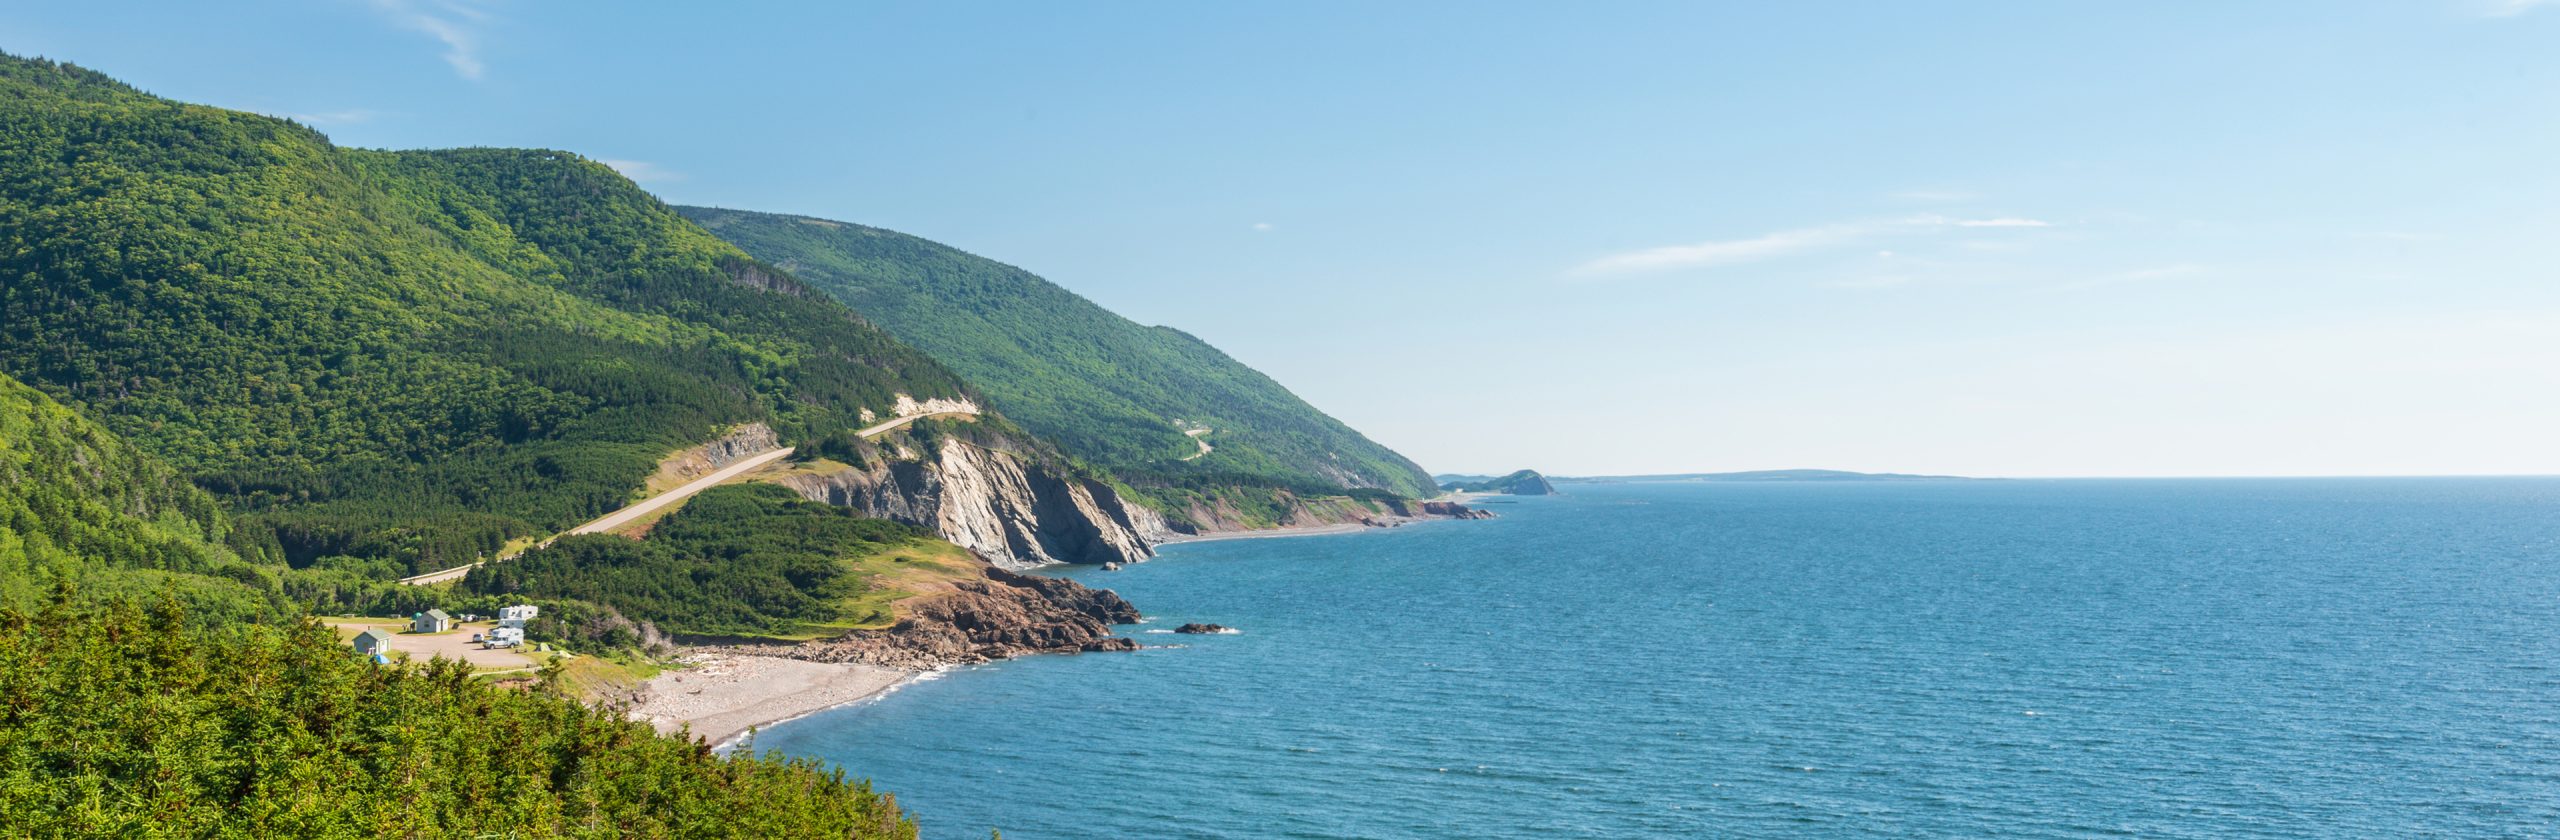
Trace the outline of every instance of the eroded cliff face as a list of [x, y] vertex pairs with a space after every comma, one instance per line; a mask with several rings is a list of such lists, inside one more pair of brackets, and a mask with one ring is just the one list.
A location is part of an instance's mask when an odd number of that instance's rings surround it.
[[922, 445], [929, 453], [901, 444], [894, 457], [836, 471], [793, 474], [780, 480], [804, 497], [934, 529], [948, 540], [986, 556], [1000, 568], [1022, 570], [1052, 563], [1128, 563], [1152, 557], [1151, 540], [1169, 532], [1159, 514], [1121, 498], [1110, 486], [969, 442], [947, 438]]
[[[1240, 489], [1199, 498], [1180, 511], [1179, 521], [1169, 523], [1166, 535], [1194, 535], [1250, 532], [1256, 530], [1354, 524], [1375, 527], [1392, 527], [1414, 521], [1433, 519], [1493, 519], [1492, 513], [1451, 502], [1352, 498], [1345, 496], [1304, 497], [1285, 490]], [[1151, 534], [1149, 538], [1160, 540], [1166, 537]]]
[[775, 449], [781, 445], [775, 432], [766, 423], [756, 422], [733, 427], [721, 437], [699, 448], [698, 452], [704, 463], [714, 470], [725, 467], [738, 460]]

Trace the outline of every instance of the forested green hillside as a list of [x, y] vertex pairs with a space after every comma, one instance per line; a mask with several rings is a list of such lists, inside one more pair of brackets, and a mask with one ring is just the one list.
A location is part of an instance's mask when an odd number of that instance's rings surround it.
[[575, 599], [615, 605], [626, 616], [672, 632], [699, 635], [788, 637], [818, 635], [817, 630], [869, 623], [886, 624], [886, 616], [856, 615], [851, 608], [871, 585], [852, 569], [851, 560], [888, 547], [932, 538], [925, 530], [891, 521], [867, 518], [853, 510], [807, 501], [788, 489], [770, 484], [743, 484], [710, 489], [655, 525], [644, 542], [613, 535], [572, 536], [513, 560], [473, 570], [462, 585], [467, 592], [548, 599]]
[[853, 426], [862, 410], [888, 411], [894, 394], [967, 396], [958, 378], [829, 299], [701, 231], [606, 167], [568, 153], [512, 150], [347, 151], [293, 122], [152, 98], [87, 69], [0, 56], [0, 371], [58, 397], [213, 492], [238, 513], [236, 546], [255, 559], [328, 563], [376, 577], [459, 564], [519, 536], [548, 532], [622, 503], [662, 455], [740, 421], [766, 420], [792, 442]]
[[[1417, 465], [1311, 406], [1268, 377], [1178, 329], [1141, 326], [1026, 271], [911, 236], [859, 225], [793, 216], [686, 207], [678, 211], [760, 259], [783, 266], [973, 381], [1018, 423], [1143, 490], [1257, 485], [1319, 492], [1371, 486], [1418, 498], [1433, 493], [1433, 481]], [[1205, 429], [1206, 455], [1186, 432]]]
[[770, 757], [721, 758], [695, 743], [663, 737], [609, 709], [586, 706], [545, 692], [500, 690], [470, 677], [468, 667], [443, 659], [423, 668], [374, 666], [354, 657], [329, 631], [311, 625], [203, 627], [170, 602], [149, 613], [127, 607], [92, 613], [57, 605], [35, 615], [0, 610], [0, 711], [0, 833], [14, 837], [915, 838], [916, 830], [890, 798], [811, 762]]
[[160, 463], [37, 392], [0, 375], [0, 609], [32, 610], [66, 583], [83, 600], [175, 593], [203, 617], [222, 620], [274, 620], [289, 614], [273, 570], [253, 567], [222, 545], [230, 533], [227, 519], [213, 500]]

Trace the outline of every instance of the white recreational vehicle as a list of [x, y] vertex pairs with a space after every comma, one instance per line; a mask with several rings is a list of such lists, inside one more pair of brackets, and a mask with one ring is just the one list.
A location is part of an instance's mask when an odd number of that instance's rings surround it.
[[499, 611], [497, 625], [481, 637], [481, 641], [487, 648], [505, 648], [523, 645], [525, 638], [525, 628], [528, 621], [538, 614], [538, 607], [531, 605], [503, 606]]

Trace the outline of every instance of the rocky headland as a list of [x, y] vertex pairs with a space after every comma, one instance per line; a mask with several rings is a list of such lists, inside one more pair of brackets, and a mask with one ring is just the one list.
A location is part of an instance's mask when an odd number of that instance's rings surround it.
[[743, 655], [775, 656], [817, 662], [852, 663], [920, 670], [1033, 654], [1134, 650], [1140, 645], [1133, 639], [1112, 635], [1111, 626], [1139, 621], [1137, 609], [1111, 590], [1090, 588], [1071, 580], [1025, 575], [990, 566], [984, 580], [954, 582], [947, 591], [921, 595], [898, 604], [899, 620], [889, 629], [856, 631], [838, 638], [790, 644], [756, 643], [697, 646], [694, 650]]
[[1558, 492], [1552, 483], [1538, 471], [1523, 469], [1498, 477], [1464, 476], [1441, 476], [1441, 489], [1456, 493], [1518, 495], [1552, 495]]

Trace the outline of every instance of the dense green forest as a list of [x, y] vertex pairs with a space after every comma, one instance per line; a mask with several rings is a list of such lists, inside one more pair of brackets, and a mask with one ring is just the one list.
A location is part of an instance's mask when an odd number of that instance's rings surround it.
[[[1310, 493], [1371, 486], [1411, 497], [1430, 495], [1435, 485], [1419, 466], [1311, 406], [1268, 377], [1178, 329], [1141, 326], [1028, 272], [916, 237], [859, 225], [793, 216], [680, 206], [679, 212], [758, 258], [785, 267], [970, 379], [1021, 425], [1165, 502], [1184, 492], [1231, 487], [1280, 487]], [[1201, 429], [1212, 450], [1204, 456], [1188, 432]]]
[[958, 378], [825, 296], [698, 229], [606, 167], [568, 153], [513, 150], [374, 152], [338, 149], [316, 132], [284, 120], [158, 99], [70, 65], [0, 56], [0, 361], [0, 368], [101, 423], [213, 493], [236, 514], [230, 546], [253, 561], [329, 566], [375, 577], [461, 564], [518, 536], [546, 533], [623, 503], [664, 454], [740, 421], [765, 420], [792, 441], [851, 426], [864, 408], [885, 412], [896, 394], [966, 396]]
[[34, 614], [0, 610], [0, 711], [0, 829], [12, 837], [235, 837], [914, 838], [917, 832], [891, 798], [808, 761], [775, 756], [723, 758], [697, 743], [657, 736], [646, 725], [542, 691], [506, 691], [470, 678], [467, 667], [443, 659], [422, 668], [376, 666], [357, 659], [329, 631], [310, 625], [201, 627], [172, 599], [149, 611], [126, 606], [93, 611], [55, 603]]
[[230, 532], [227, 518], [210, 497], [149, 456], [25, 385], [0, 375], [0, 609], [32, 610], [64, 585], [87, 599], [175, 594], [200, 616], [221, 621], [273, 621], [290, 614], [275, 573], [240, 560], [224, 543]]
[[932, 540], [932, 534], [910, 525], [864, 517], [854, 511], [804, 500], [788, 489], [767, 483], [713, 487], [654, 525], [644, 542], [613, 535], [570, 536], [511, 561], [474, 569], [461, 585], [469, 593], [545, 599], [572, 599], [611, 604], [631, 618], [680, 634], [732, 636], [802, 636], [817, 630], [876, 622], [884, 617], [857, 612], [871, 583], [854, 568], [853, 561], [899, 546]]

